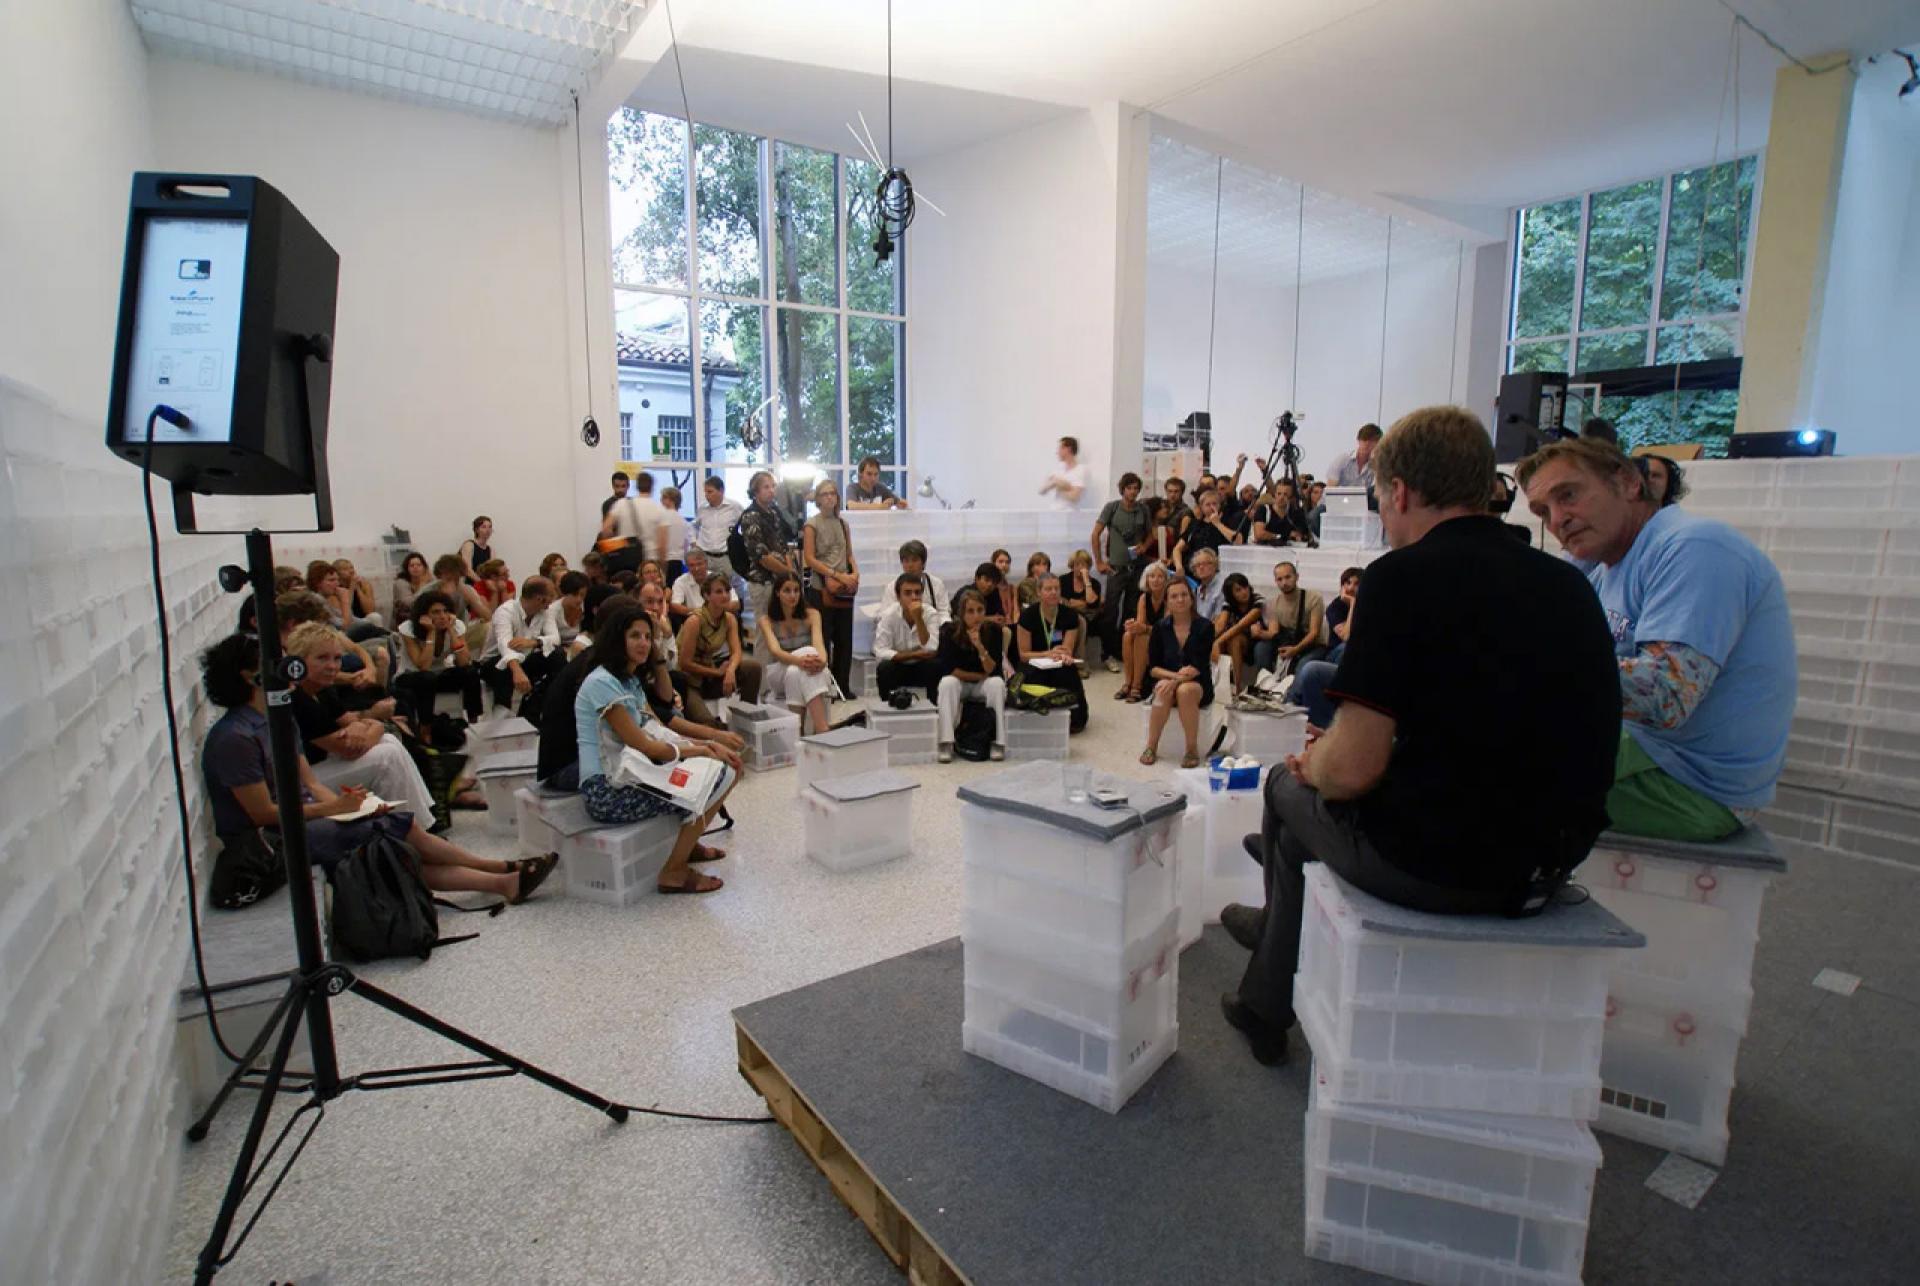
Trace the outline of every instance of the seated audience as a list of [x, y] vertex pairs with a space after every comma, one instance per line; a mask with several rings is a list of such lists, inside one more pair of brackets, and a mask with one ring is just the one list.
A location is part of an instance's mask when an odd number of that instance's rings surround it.
[[1220, 547], [1242, 543], [1241, 534], [1222, 520], [1219, 496], [1211, 490], [1200, 494], [1197, 500], [1198, 512], [1188, 525], [1181, 541], [1174, 551], [1173, 561], [1176, 570], [1186, 571], [1193, 557], [1203, 550], [1217, 551]]
[[1298, 501], [1293, 485], [1283, 479], [1273, 482], [1269, 502], [1254, 509], [1250, 543], [1268, 545], [1295, 543], [1313, 543], [1315, 538], [1305, 511]]
[[1339, 592], [1334, 601], [1326, 605], [1324, 614], [1325, 630], [1324, 641], [1328, 648], [1324, 661], [1336, 663], [1340, 660], [1349, 632], [1352, 611], [1363, 572], [1363, 568], [1350, 566], [1341, 572]]
[[1258, 668], [1272, 671], [1277, 679], [1295, 672], [1298, 665], [1321, 658], [1325, 651], [1325, 604], [1319, 592], [1301, 587], [1296, 564], [1284, 561], [1275, 565], [1273, 572], [1275, 593], [1267, 605], [1264, 619], [1252, 628], [1255, 664]]
[[490, 620], [491, 610], [487, 601], [474, 586], [465, 580], [465, 564], [458, 555], [448, 554], [435, 560], [433, 570], [436, 581], [435, 588], [447, 597], [449, 609], [457, 623], [463, 627], [482, 626]]
[[762, 663], [743, 654], [739, 617], [726, 607], [732, 589], [726, 577], [715, 573], [708, 576], [702, 608], [684, 622], [678, 637], [678, 669], [688, 677], [685, 701], [689, 717], [701, 724], [720, 726], [710, 702], [734, 696], [749, 703], [757, 702], [761, 691]]
[[801, 557], [807, 575], [808, 599], [818, 613], [831, 675], [842, 693], [851, 689], [853, 610], [861, 579], [849, 527], [840, 513], [840, 491], [830, 479], [817, 483], [813, 498], [818, 510], [803, 526]]
[[[590, 647], [572, 657], [553, 679], [541, 714], [536, 771], [539, 784], [550, 789], [571, 792], [578, 790], [578, 734], [574, 711], [574, 703], [581, 685], [597, 665]], [[616, 613], [636, 609], [635, 599], [611, 591], [589, 610], [610, 621]]]
[[1150, 638], [1148, 675], [1155, 680], [1148, 729], [1147, 746], [1139, 758], [1144, 766], [1156, 762], [1158, 741], [1170, 717], [1177, 710], [1185, 740], [1182, 768], [1199, 766], [1199, 710], [1212, 704], [1213, 692], [1211, 655], [1214, 639], [1212, 622], [1196, 614], [1194, 591], [1183, 578], [1174, 577], [1166, 587], [1166, 614], [1153, 626]]
[[474, 587], [486, 606], [484, 618], [490, 620], [493, 612], [512, 602], [515, 597], [515, 589], [506, 561], [495, 558], [484, 561], [478, 569], [478, 576]]
[[849, 510], [879, 510], [908, 508], [907, 502], [902, 499], [880, 480], [881, 466], [877, 458], [869, 456], [861, 460], [857, 468], [857, 481], [849, 490], [845, 507]]
[[1075, 659], [1084, 630], [1084, 622], [1076, 610], [1063, 604], [1061, 581], [1048, 573], [1039, 578], [1038, 600], [1019, 616], [1020, 683], [1069, 691], [1076, 698], [1070, 709], [1070, 734], [1084, 730], [1089, 716], [1088, 704]]
[[578, 571], [563, 571], [558, 584], [559, 596], [549, 608], [549, 624], [565, 655], [570, 657], [584, 650], [591, 641], [586, 625], [587, 617], [586, 598], [590, 585], [587, 575]]
[[1167, 478], [1163, 485], [1162, 496], [1165, 506], [1166, 521], [1173, 534], [1176, 542], [1185, 538], [1186, 530], [1195, 515], [1195, 509], [1188, 499], [1186, 482], [1177, 476]]
[[539, 576], [527, 578], [516, 600], [500, 606], [492, 615], [488, 640], [479, 658], [483, 676], [491, 688], [496, 706], [509, 707], [515, 699], [521, 700], [520, 713], [537, 723], [538, 703], [543, 684], [559, 666], [560, 637], [549, 612], [553, 599], [553, 585]]
[[1133, 703], [1142, 699], [1144, 681], [1148, 667], [1151, 633], [1165, 613], [1170, 577], [1166, 568], [1158, 563], [1149, 563], [1144, 574], [1144, 583], [1135, 597], [1136, 606], [1129, 615], [1123, 630], [1122, 647], [1123, 681], [1115, 697]]
[[1580, 433], [1581, 439], [1594, 440], [1618, 446], [1618, 434], [1613, 424], [1604, 418], [1592, 417], [1583, 423]]
[[[1326, 484], [1316, 481], [1308, 485], [1305, 503], [1308, 525], [1315, 539], [1320, 538], [1321, 522], [1326, 508], [1324, 498]], [[1302, 475], [1303, 485], [1306, 485], [1306, 475]]]
[[988, 618], [983, 597], [972, 589], [964, 589], [956, 596], [953, 618], [942, 633], [938, 662], [943, 672], [936, 689], [938, 716], [938, 762], [952, 762], [955, 731], [963, 700], [980, 700], [986, 704], [995, 719], [995, 734], [990, 757], [996, 761], [1005, 759], [1005, 680], [1000, 676], [1004, 663], [1003, 629]]
[[1252, 589], [1247, 577], [1239, 572], [1224, 577], [1222, 609], [1213, 617], [1215, 636], [1212, 651], [1216, 689], [1224, 679], [1232, 693], [1237, 693], [1244, 689], [1249, 673], [1248, 656], [1254, 640], [1253, 629], [1263, 620], [1264, 602]]
[[[579, 789], [589, 817], [604, 824], [630, 824], [666, 814], [682, 822], [675, 844], [656, 881], [661, 893], [707, 893], [721, 888], [724, 881], [693, 871], [691, 863], [721, 860], [725, 851], [699, 843], [739, 777], [742, 766], [738, 753], [717, 742], [677, 732], [654, 717], [640, 678], [652, 653], [653, 627], [636, 606], [609, 613], [590, 653], [596, 665], [581, 685], [574, 701]], [[655, 764], [711, 757], [721, 768], [710, 790], [693, 807], [683, 807], [639, 785], [614, 785], [612, 778], [626, 749], [634, 749]], [[721, 608], [717, 614], [730, 622], [735, 619]]]
[[1680, 463], [1658, 455], [1650, 455], [1636, 457], [1636, 463], [1647, 482], [1650, 497], [1658, 509], [1678, 503], [1686, 494], [1684, 471]]
[[[225, 842], [239, 842], [255, 829], [278, 830], [279, 816], [274, 794], [265, 692], [257, 680], [262, 663], [258, 639], [238, 633], [210, 647], [201, 659], [207, 698], [227, 711], [209, 730], [203, 747], [202, 765], [217, 835]], [[330, 820], [360, 810], [369, 792], [362, 786], [346, 786], [337, 792], [320, 782], [303, 754], [298, 763], [307, 849], [312, 862], [330, 875], [337, 862], [379, 834], [408, 844], [420, 858], [423, 881], [431, 890], [489, 892], [517, 904], [530, 896], [558, 862], [555, 855], [509, 862], [483, 858], [421, 829], [411, 811], [387, 808], [349, 822]]]
[[[317, 780], [333, 789], [356, 785], [418, 817], [430, 816], [435, 801], [411, 755], [385, 722], [397, 718], [396, 700], [388, 696], [364, 712], [356, 712], [337, 699], [343, 641], [330, 624], [305, 623], [293, 630], [287, 639], [286, 655], [302, 658], [307, 672], [293, 689], [291, 705], [307, 759]], [[485, 809], [485, 799], [475, 790], [458, 801], [464, 806]]]
[[[274, 578], [274, 593], [276, 597], [298, 590], [305, 591], [305, 574], [298, 569], [276, 566]], [[241, 633], [258, 633], [257, 608], [253, 594], [249, 593], [243, 601], [239, 610], [236, 628]]]
[[1377, 424], [1366, 423], [1357, 431], [1354, 449], [1337, 457], [1330, 468], [1326, 482], [1333, 487], [1363, 487], [1373, 492], [1375, 486], [1375, 467], [1371, 462], [1384, 433]]
[[557, 585], [561, 577], [568, 572], [567, 558], [559, 552], [551, 552], [540, 561], [538, 575]]
[[1147, 536], [1138, 557], [1171, 565], [1172, 552], [1177, 542], [1172, 528], [1168, 522], [1166, 501], [1160, 497], [1151, 497], [1143, 502], [1147, 519]]
[[[388, 687], [391, 658], [384, 646], [366, 647], [343, 636], [342, 684], [361, 694], [356, 698], [362, 708], [373, 701]], [[295, 588], [278, 595], [274, 604], [276, 621], [283, 650], [288, 636], [295, 627], [308, 623], [332, 624], [332, 614], [323, 598], [309, 590]]]
[[[1623, 719], [1606, 807], [1616, 831], [1693, 841], [1720, 839], [1741, 829], [1743, 814], [1770, 804], [1784, 760], [1797, 691], [1796, 651], [1785, 591], [1774, 563], [1734, 527], [1656, 503], [1639, 468], [1616, 447], [1584, 437], [1550, 444], [1522, 461], [1518, 472], [1533, 515], [1544, 520], [1570, 557], [1584, 563], [1611, 627]], [[1367, 571], [1370, 637], [1377, 626], [1376, 563]]]
[[348, 633], [351, 638], [356, 631], [369, 638], [385, 631], [384, 618], [378, 609], [377, 598], [372, 584], [358, 574], [352, 561], [343, 557], [333, 563], [341, 587], [348, 599]]
[[1224, 579], [1219, 573], [1218, 554], [1211, 550], [1199, 550], [1192, 558], [1187, 579], [1194, 595], [1196, 612], [1210, 623], [1224, 606]]
[[1007, 628], [1017, 615], [1003, 600], [1001, 591], [1005, 586], [1003, 574], [992, 561], [978, 564], [971, 584], [963, 587], [953, 595], [948, 612], [949, 619], [957, 619], [960, 597], [970, 591], [980, 598], [988, 620], [999, 628]]
[[762, 636], [759, 647], [767, 654], [762, 685], [771, 704], [784, 703], [787, 708], [801, 713], [803, 736], [825, 732], [830, 725], [828, 704], [834, 681], [828, 671], [821, 613], [806, 604], [799, 580], [788, 573], [776, 575], [766, 614], [758, 625]]
[[637, 591], [641, 583], [639, 573], [631, 569], [624, 569], [613, 574], [610, 579], [610, 583], [619, 591], [631, 595]]
[[591, 586], [606, 585], [610, 583], [609, 573], [604, 556], [596, 550], [583, 554], [581, 570], [587, 575]]
[[894, 597], [877, 618], [873, 648], [877, 664], [876, 683], [881, 701], [890, 700], [894, 692], [904, 687], [925, 691], [930, 702], [936, 700], [940, 671], [938, 661], [940, 638], [947, 617], [925, 601], [922, 577], [903, 572], [890, 587]]
[[1022, 613], [1039, 601], [1039, 581], [1052, 573], [1051, 557], [1043, 552], [1034, 552], [1027, 561], [1025, 577], [1016, 585], [1016, 602]]
[[[908, 540], [900, 546], [898, 553], [901, 574], [912, 577], [921, 584], [923, 605], [936, 612], [944, 623], [949, 596], [941, 578], [925, 571], [928, 552], [925, 545], [917, 540]], [[897, 579], [883, 583], [880, 604], [882, 611], [895, 601]]]
[[405, 698], [423, 721], [431, 721], [438, 692], [459, 692], [469, 722], [478, 720], [483, 712], [482, 680], [472, 658], [466, 634], [454, 618], [449, 598], [438, 589], [425, 592], [415, 600], [408, 619], [397, 632], [402, 644], [400, 671], [393, 680], [393, 689]]
[[1586, 854], [1606, 822], [1605, 798], [1618, 736], [1619, 705], [1604, 614], [1575, 568], [1510, 540], [1484, 511], [1494, 467], [1490, 438], [1478, 418], [1457, 406], [1415, 410], [1395, 424], [1370, 458], [1389, 550], [1367, 568], [1368, 626], [1352, 636], [1327, 696], [1338, 708], [1325, 734], [1267, 778], [1262, 840], [1266, 909], [1230, 907], [1222, 924], [1254, 953], [1237, 992], [1222, 998], [1227, 1021], [1248, 1036], [1255, 1058], [1269, 1064], [1285, 1057], [1299, 947], [1305, 862], [1317, 860], [1366, 893], [1415, 909], [1439, 914], [1517, 914], [1539, 909]]
[[395, 579], [389, 617], [395, 629], [408, 618], [413, 601], [428, 589], [434, 587], [435, 579], [424, 556], [417, 552], [410, 551], [405, 555], [399, 575]]
[[1082, 549], [1074, 552], [1069, 559], [1069, 572], [1061, 583], [1063, 603], [1079, 614], [1083, 627], [1079, 635], [1076, 663], [1079, 672], [1083, 677], [1089, 672], [1085, 658], [1088, 637], [1096, 630], [1102, 607], [1101, 584], [1092, 574], [1093, 559], [1090, 551]]
[[[714, 569], [708, 554], [697, 546], [690, 546], [686, 552], [686, 569], [672, 584], [667, 603], [667, 609], [676, 629], [704, 605], [704, 584]], [[741, 611], [741, 600], [736, 588], [730, 588], [727, 610], [736, 614]]]

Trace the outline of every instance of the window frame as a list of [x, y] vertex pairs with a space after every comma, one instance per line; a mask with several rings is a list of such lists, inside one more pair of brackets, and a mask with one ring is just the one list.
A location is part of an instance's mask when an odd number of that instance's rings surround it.
[[[902, 483], [912, 476], [914, 440], [909, 431], [907, 387], [908, 251], [904, 237], [893, 249], [896, 312], [880, 312], [851, 307], [849, 300], [851, 274], [846, 261], [849, 214], [848, 164], [850, 156], [834, 150], [835, 304], [825, 305], [779, 299], [775, 276], [773, 150], [779, 144], [821, 153], [828, 150], [770, 134], [744, 131], [624, 105], [615, 111], [632, 110], [684, 122], [683, 229], [688, 269], [685, 287], [622, 280], [613, 270], [611, 242], [607, 248], [613, 296], [631, 292], [687, 300], [695, 460], [651, 459], [651, 443], [646, 457], [622, 462], [641, 468], [680, 467], [701, 476], [743, 467], [740, 461], [712, 458], [704, 386], [705, 348], [701, 308], [705, 301], [758, 309], [762, 318], [761, 387], [772, 392], [776, 387], [781, 329], [778, 322], [780, 309], [833, 316], [838, 367], [839, 459], [817, 462], [827, 476], [849, 476], [858, 462], [850, 459], [849, 319], [858, 318], [898, 324], [900, 338], [893, 379], [901, 463], [884, 471], [900, 473]], [[746, 295], [703, 289], [698, 237], [698, 131], [703, 127], [753, 139], [756, 143], [760, 294]], [[775, 406], [766, 413], [765, 467], [776, 469], [783, 462], [781, 416], [793, 410]]]

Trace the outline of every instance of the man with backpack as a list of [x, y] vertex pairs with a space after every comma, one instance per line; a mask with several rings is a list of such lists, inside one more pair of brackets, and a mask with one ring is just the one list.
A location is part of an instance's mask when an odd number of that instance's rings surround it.
[[728, 554], [734, 570], [746, 579], [753, 626], [764, 616], [771, 595], [774, 576], [782, 571], [798, 576], [798, 566], [793, 552], [794, 538], [786, 519], [774, 503], [776, 484], [772, 473], [763, 470], [755, 473], [749, 483], [750, 508], [745, 511], [728, 543]]

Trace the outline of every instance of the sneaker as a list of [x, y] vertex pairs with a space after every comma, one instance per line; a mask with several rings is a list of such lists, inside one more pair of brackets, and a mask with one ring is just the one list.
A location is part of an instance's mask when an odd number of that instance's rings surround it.
[[1004, 761], [1006, 757], [1005, 748], [998, 744], [993, 744], [990, 749], [990, 760], [995, 762]]
[[1106, 658], [1104, 661], [1104, 667], [1107, 672], [1117, 674], [1121, 672], [1121, 666], [1118, 660], [1113, 658]]
[[1274, 1027], [1256, 1014], [1240, 1000], [1236, 992], [1224, 992], [1221, 997], [1222, 1012], [1228, 1024], [1247, 1036], [1253, 1058], [1264, 1066], [1272, 1066], [1287, 1061], [1287, 1029]]
[[1250, 951], [1256, 950], [1264, 929], [1264, 912], [1260, 909], [1237, 903], [1223, 907], [1220, 916], [1221, 924], [1237, 944]]
[[942, 764], [949, 763], [953, 760], [954, 756], [951, 743], [941, 743], [937, 751], [937, 761]]

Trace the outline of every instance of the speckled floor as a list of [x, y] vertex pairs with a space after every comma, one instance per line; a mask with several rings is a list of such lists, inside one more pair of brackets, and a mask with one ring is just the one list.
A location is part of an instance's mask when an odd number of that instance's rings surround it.
[[[636, 1116], [625, 1128], [523, 1078], [478, 1083], [348, 1095], [335, 1102], [283, 1189], [222, 1280], [322, 1282], [768, 1282], [897, 1283], [902, 1278], [779, 1127], [683, 1123]], [[698, 898], [648, 898], [623, 911], [547, 893], [496, 918], [451, 924], [448, 933], [479, 928], [480, 939], [446, 949], [425, 965], [386, 963], [366, 968], [368, 978], [455, 1024], [618, 1100], [719, 1113], [756, 1114], [761, 1103], [737, 1074], [731, 1008], [958, 934], [961, 866], [957, 785], [997, 766], [959, 762], [906, 769], [924, 784], [914, 797], [914, 855], [876, 868], [834, 876], [802, 857], [792, 769], [748, 777], [734, 794], [728, 859], [707, 868], [729, 881], [724, 891]], [[203, 1144], [187, 1146], [170, 1273], [186, 1279], [216, 1210], [249, 1106], [236, 1099]], [[458, 1058], [454, 1048], [351, 998], [335, 1004], [343, 1069], [352, 1070]], [[1097, 668], [1089, 684], [1093, 723], [1073, 744], [1074, 761], [1132, 775], [1165, 774], [1179, 761], [1174, 734], [1157, 769], [1139, 767], [1140, 710], [1111, 700], [1115, 680]], [[462, 814], [451, 837], [483, 854], [509, 856], [513, 840]]]

